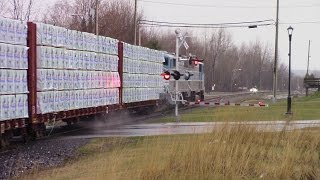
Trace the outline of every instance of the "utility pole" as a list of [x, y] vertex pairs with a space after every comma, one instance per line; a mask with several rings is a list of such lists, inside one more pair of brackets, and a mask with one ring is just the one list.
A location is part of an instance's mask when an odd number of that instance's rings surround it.
[[310, 52], [311, 40], [309, 40], [308, 53], [308, 58], [307, 71], [307, 76], [309, 76], [309, 65], [310, 59], [311, 55], [310, 57]]
[[279, 0], [277, 0], [277, 4], [276, 17], [276, 27], [275, 44], [275, 54], [273, 74], [273, 102], [274, 104], [277, 100], [276, 96], [277, 86], [277, 72], [278, 56], [278, 40], [279, 36], [278, 38], [279, 30]]
[[134, 15], [134, 45], [137, 45], [137, 0], [135, 0], [135, 4]]
[[[179, 42], [181, 33], [179, 29], [178, 29], [175, 31], [176, 35], [176, 71], [179, 71], [179, 49], [180, 47]], [[180, 122], [179, 114], [178, 109], [179, 104], [178, 103], [179, 97], [178, 90], [179, 92], [178, 84], [178, 80], [176, 80], [175, 83], [175, 96], [176, 94], [175, 99], [176, 97], [175, 106], [175, 110], [176, 122]]]
[[139, 46], [141, 46], [141, 29], [140, 24], [138, 24], [138, 28], [139, 38]]
[[98, 5], [99, 1], [98, 3], [99, 0], [95, 0], [95, 34], [98, 35], [99, 35], [99, 26], [98, 11]]

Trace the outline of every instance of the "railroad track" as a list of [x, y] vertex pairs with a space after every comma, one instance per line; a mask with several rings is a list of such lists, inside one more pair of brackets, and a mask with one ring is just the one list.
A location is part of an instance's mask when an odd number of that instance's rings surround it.
[[[84, 135], [95, 130], [114, 129], [120, 126], [134, 124], [138, 123], [142, 123], [153, 122], [151, 121], [163, 117], [165, 117], [172, 114], [172, 117], [174, 112], [173, 108], [167, 110], [155, 112], [151, 114], [140, 116], [142, 115], [133, 115], [128, 112], [115, 112], [111, 114], [106, 117], [102, 116], [94, 118], [89, 119], [84, 121], [80, 121], [79, 123], [72, 126], [68, 126], [64, 124], [60, 124], [56, 126], [52, 126], [51, 128], [47, 128], [47, 134], [50, 135], [37, 139], [41, 141], [46, 140], [67, 136], [80, 135], [78, 134]], [[243, 92], [238, 93], [221, 93], [213, 95], [207, 95], [205, 99], [206, 102], [218, 102], [231, 100], [231, 101], [235, 102], [234, 98], [242, 101], [242, 100], [246, 99], [254, 93]], [[198, 106], [183, 106], [179, 108], [182, 113], [195, 108], [201, 108]], [[9, 146], [9, 150], [17, 145], [21, 145], [22, 141], [16, 140], [13, 145], [13, 147]], [[260, 95], [267, 95], [271, 92], [259, 92], [254, 95], [262, 96]]]
[[[107, 128], [111, 129], [119, 126], [131, 124], [140, 123], [150, 122], [150, 119], [157, 119], [174, 113], [173, 108], [162, 111], [158, 111], [151, 114], [141, 115], [129, 114], [129, 112], [116, 112], [111, 114], [107, 116], [99, 116], [95, 118], [82, 121], [77, 124], [70, 126], [59, 124], [54, 126], [50, 126], [47, 129], [47, 134], [49, 135], [37, 139], [41, 140], [46, 140], [52, 138], [56, 138], [61, 136], [65, 136], [82, 133], [85, 134], [85, 132], [93, 129], [97, 129]], [[238, 93], [221, 93], [213, 95], [207, 95], [205, 99], [206, 102], [216, 102], [225, 101], [233, 98], [244, 99], [251, 96], [254, 93], [243, 92]], [[183, 106], [179, 108], [180, 112], [185, 112], [191, 109], [200, 108], [196, 106]], [[259, 96], [268, 94], [271, 92], [259, 92], [254, 94]], [[15, 140], [14, 145], [19, 142], [19, 140]]]
[[[86, 122], [80, 122], [80, 124], [84, 127], [77, 127], [77, 125], [69, 130], [66, 130], [62, 132], [53, 133], [49, 136], [44, 138], [48, 138], [57, 137], [61, 135], [64, 135], [76, 133], [80, 131], [84, 131], [91, 129], [100, 128], [98, 129], [105, 128], [115, 128], [118, 126], [132, 124], [137, 123], [141, 123], [150, 122], [150, 119], [157, 119], [174, 113], [174, 112], [173, 108], [162, 111], [155, 112], [151, 114], [141, 116], [137, 115], [132, 115], [121, 113], [119, 114], [115, 113], [114, 115], [110, 115], [109, 119], [105, 122], [104, 123], [106, 117], [97, 118], [96, 121], [100, 121], [102, 122], [102, 126], [101, 127], [93, 126], [86, 126], [89, 124]], [[231, 99], [236, 97], [243, 100], [250, 96], [254, 93], [243, 92], [239, 92], [241, 93], [220, 93], [216, 95], [209, 95], [208, 98], [204, 98], [206, 102], [218, 102], [218, 101]], [[179, 108], [180, 112], [185, 112], [191, 109], [200, 108], [196, 106], [183, 106]], [[255, 93], [255, 95], [259, 95], [259, 96], [268, 94], [271, 92], [257, 92], [259, 93]], [[119, 123], [118, 121], [119, 119], [123, 120]]]
[[[48, 126], [47, 131], [48, 136], [37, 138], [40, 140], [46, 140], [52, 138], [56, 138], [60, 136], [66, 136], [79, 133], [85, 133], [85, 132], [93, 129], [114, 128], [118, 127], [122, 125], [126, 125], [138, 123], [143, 123], [150, 122], [150, 119], [156, 119], [167, 116], [174, 113], [173, 108], [167, 110], [155, 112], [151, 114], [140, 116], [142, 115], [130, 115], [129, 112], [121, 113], [117, 112], [113, 113], [107, 117], [102, 116], [94, 118], [91, 118], [85, 121], [81, 121], [77, 124], [70, 126], [64, 124], [59, 124], [55, 126]], [[263, 91], [255, 93], [246, 92], [230, 93], [219, 93], [211, 95], [206, 95], [205, 102], [215, 102], [228, 101], [230, 100], [234, 102], [239, 100], [241, 101], [253, 95], [260, 97], [263, 95], [267, 95], [272, 93], [269, 91]], [[180, 112], [185, 112], [191, 109], [200, 108], [197, 106], [183, 106], [179, 108]], [[20, 143], [20, 145], [22, 141], [16, 140], [20, 138], [16, 138], [13, 144]], [[282, 93], [283, 95], [286, 93]], [[9, 149], [11, 148], [9, 145]], [[121, 121], [118, 120], [121, 119]]]

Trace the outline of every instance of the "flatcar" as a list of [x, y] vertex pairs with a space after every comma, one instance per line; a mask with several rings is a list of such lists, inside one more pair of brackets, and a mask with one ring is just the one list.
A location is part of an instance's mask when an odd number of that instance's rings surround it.
[[[115, 111], [132, 109], [141, 111], [148, 110], [160, 105], [165, 99], [161, 99], [161, 95], [171, 93], [175, 87], [173, 81], [165, 81], [161, 75], [164, 69], [175, 69], [176, 63], [172, 55], [165, 52], [132, 45], [110, 38], [41, 23], [23, 22], [4, 18], [0, 18], [0, 147], [8, 146], [10, 138], [20, 135], [25, 141], [46, 135], [46, 125], [51, 122], [62, 121], [71, 124], [85, 118], [108, 113]], [[179, 63], [179, 68], [183, 71], [187, 71], [193, 74], [189, 81], [179, 80], [179, 89], [187, 100], [193, 101], [203, 97], [203, 63], [196, 66]]]

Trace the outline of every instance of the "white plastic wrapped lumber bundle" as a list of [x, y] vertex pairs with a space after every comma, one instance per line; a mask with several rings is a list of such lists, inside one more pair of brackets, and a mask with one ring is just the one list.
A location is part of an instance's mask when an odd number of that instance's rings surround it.
[[0, 16], [0, 121], [14, 119], [24, 118], [28, 116], [27, 95], [28, 91], [27, 84], [27, 78], [28, 58], [28, 48], [26, 47], [27, 39], [27, 27], [25, 22], [2, 18]]
[[28, 103], [27, 98], [28, 98], [27, 94], [20, 94], [16, 95], [0, 95], [0, 121], [15, 119], [27, 118], [28, 116]]
[[27, 23], [25, 22], [20, 21], [16, 20], [8, 19], [0, 17], [0, 42], [11, 44], [21, 45], [26, 46], [27, 42]]
[[106, 97], [107, 97], [106, 99], [107, 105], [111, 105], [118, 104], [119, 102], [119, 89], [117, 88], [113, 88], [111, 89], [106, 89]]
[[[75, 31], [40, 23], [38, 26], [38, 92], [38, 112], [42, 114], [77, 109], [102, 106], [109, 104], [109, 105], [119, 103], [119, 97], [120, 77], [118, 71], [118, 40], [106, 37], [98, 36], [88, 33]], [[52, 96], [52, 101], [47, 100]]]
[[[38, 92], [38, 113], [43, 114], [61, 111], [73, 110], [73, 109], [94, 107], [103, 106], [108, 104], [110, 105], [119, 103], [119, 91], [118, 87], [120, 86], [118, 73], [107, 73], [113, 82], [111, 81], [109, 88], [112, 89], [101, 89], [97, 88], [98, 89], [74, 90], [68, 90], [50, 91]], [[98, 79], [96, 79], [96, 87], [98, 86]], [[90, 73], [94, 74], [97, 72], [92, 72]]]
[[159, 89], [162, 89], [163, 85], [163, 81], [160, 75], [162, 72], [163, 68], [162, 64], [164, 59], [164, 53], [160, 51], [152, 50], [147, 48], [135, 46], [128, 44], [124, 44], [124, 66], [123, 87], [124, 85], [123, 98], [125, 103], [144, 101], [159, 99]]
[[28, 60], [27, 56], [28, 52], [28, 47], [24, 46], [7, 44], [3, 43], [0, 43], [0, 68], [15, 69], [27, 69], [28, 67]]
[[0, 119], [1, 121], [6, 120], [7, 120], [11, 119], [10, 114], [10, 97], [14, 95], [1, 95], [0, 98]]
[[37, 44], [40, 45], [56, 47], [65, 47], [69, 46], [65, 43], [69, 42], [68, 37], [67, 29], [63, 28], [64, 27], [59, 27], [47, 24], [39, 23], [37, 23]]

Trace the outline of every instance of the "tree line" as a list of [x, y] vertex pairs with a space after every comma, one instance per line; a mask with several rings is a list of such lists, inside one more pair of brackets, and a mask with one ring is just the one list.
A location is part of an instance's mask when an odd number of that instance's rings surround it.
[[[189, 50], [181, 49], [181, 54], [187, 54], [192, 53], [205, 60], [205, 88], [207, 92], [211, 92], [214, 85], [216, 91], [236, 91], [248, 89], [255, 87], [260, 90], [272, 90], [273, 74], [274, 50], [270, 45], [258, 41], [238, 45], [233, 42], [233, 38], [227, 29], [223, 29], [213, 30], [204, 37], [200, 37], [190, 29], [184, 30], [193, 37], [188, 39]], [[133, 44], [134, 38], [134, 3], [129, 0], [123, 0], [119, 1], [115, 0], [76, 0], [71, 2], [60, 0], [55, 3], [52, 7], [48, 7], [46, 13], [37, 21], [64, 27], [71, 29], [93, 33], [95, 29], [95, 11], [96, 3], [98, 3], [99, 34], [105, 36], [115, 38]], [[169, 52], [175, 52], [175, 38], [174, 29], [160, 29], [156, 27], [148, 28], [141, 27], [141, 38], [142, 46]], [[11, 18], [23, 20], [29, 20], [35, 17], [40, 17], [34, 15], [35, 11], [35, 4], [33, 0], [1, 0], [0, 5], [8, 8], [0, 10], [0, 15], [5, 15]], [[278, 75], [277, 82], [278, 90], [285, 91], [288, 89], [288, 67], [281, 63], [278, 67]], [[292, 75], [292, 90], [300, 90], [303, 88], [303, 78]], [[146, 18], [142, 10], [138, 10], [137, 20]]]

